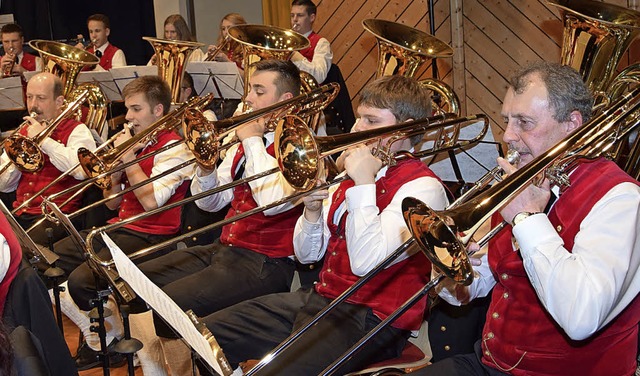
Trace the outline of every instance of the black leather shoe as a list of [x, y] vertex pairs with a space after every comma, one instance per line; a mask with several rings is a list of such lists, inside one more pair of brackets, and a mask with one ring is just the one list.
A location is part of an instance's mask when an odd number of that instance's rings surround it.
[[[76, 366], [79, 371], [87, 370], [92, 368], [101, 367], [102, 363], [99, 357], [99, 353], [88, 346], [85, 340], [78, 349], [76, 356], [74, 357]], [[126, 364], [126, 357], [122, 354], [117, 353], [113, 351], [113, 348], [118, 341], [116, 338], [109, 345], [107, 349], [109, 357], [109, 364], [110, 368], [117, 368]]]

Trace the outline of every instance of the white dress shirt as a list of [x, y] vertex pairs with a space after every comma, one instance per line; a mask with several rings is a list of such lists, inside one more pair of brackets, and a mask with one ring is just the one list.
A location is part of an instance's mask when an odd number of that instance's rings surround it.
[[[274, 132], [267, 132], [264, 136], [267, 141], [266, 147], [261, 137], [250, 137], [242, 141], [246, 160], [245, 170], [242, 177], [248, 177], [278, 167], [277, 159], [268, 154], [266, 148], [274, 142]], [[240, 143], [236, 143], [227, 150], [224, 159], [214, 172], [209, 175], [203, 176], [200, 168], [196, 167], [196, 173], [191, 186], [191, 190], [194, 195], [219, 186], [227, 184], [239, 178], [233, 179], [237, 169], [232, 171], [233, 161]], [[288, 184], [280, 172], [255, 180], [248, 183], [252, 191], [252, 196], [259, 206], [267, 205], [295, 193], [294, 189]], [[210, 195], [196, 201], [197, 206], [203, 210], [213, 212], [220, 210], [233, 200], [233, 189], [227, 189], [216, 194]], [[264, 211], [266, 216], [282, 213], [294, 207], [295, 203], [287, 203]]]
[[[194, 170], [193, 163], [156, 180], [152, 182], [154, 192], [154, 196], [158, 207], [162, 206], [172, 197], [175, 192], [185, 180], [189, 180], [193, 175]], [[184, 143], [183, 144], [169, 149], [154, 156], [154, 161], [150, 178], [158, 175], [190, 159], [194, 156]], [[174, 140], [167, 143], [167, 145], [182, 141]]]
[[[332, 63], [332, 59], [333, 55], [331, 49], [329, 41], [325, 38], [320, 38], [314, 50], [314, 54], [311, 61], [307, 60], [303, 55], [296, 51], [292, 55], [291, 60], [299, 69], [312, 75], [320, 85], [325, 80]], [[307, 38], [311, 33], [311, 31], [303, 35]]]
[[[513, 234], [519, 246], [526, 272], [541, 302], [554, 319], [572, 339], [579, 340], [587, 338], [615, 318], [640, 292], [640, 240], [638, 232], [640, 228], [640, 187], [631, 183], [622, 183], [607, 192], [594, 206], [582, 222], [571, 252], [565, 248], [562, 240], [545, 214], [541, 213], [530, 216], [513, 227]], [[450, 280], [441, 283], [440, 296], [451, 304], [459, 305], [461, 301], [487, 295], [496, 282], [489, 268], [486, 254], [481, 258], [482, 265], [474, 268], [476, 278], [468, 290], [456, 289]]]
[[[347, 247], [352, 271], [355, 275], [362, 276], [366, 274], [412, 236], [405, 224], [401, 206], [402, 200], [407, 197], [415, 197], [437, 210], [443, 209], [447, 204], [446, 192], [443, 186], [437, 179], [430, 177], [420, 177], [406, 183], [397, 191], [389, 205], [381, 213], [376, 205], [376, 185], [372, 184], [353, 186], [345, 192], [346, 199], [337, 210], [332, 222], [337, 224], [342, 215], [347, 215], [345, 228]], [[321, 259], [326, 251], [330, 235], [328, 224], [328, 215], [334, 193], [339, 185], [335, 185], [329, 188], [329, 198], [323, 201], [322, 214], [317, 223], [311, 223], [304, 218], [304, 214], [298, 219], [294, 232], [294, 249], [296, 256], [301, 263], [312, 263]], [[376, 176], [376, 181], [386, 175], [387, 167], [383, 167]], [[412, 254], [403, 254], [393, 262], [400, 262]]]
[[[58, 170], [64, 172], [75, 166], [79, 163], [77, 154], [78, 148], [83, 147], [91, 151], [96, 150], [96, 145], [93, 137], [89, 129], [83, 124], [78, 124], [72, 131], [68, 137], [67, 146], [50, 138], [45, 138], [40, 146], [43, 152], [48, 155], [51, 162]], [[12, 164], [0, 177], [0, 192], [11, 192], [16, 190], [22, 173], [17, 168], [9, 159], [4, 152], [0, 158], [0, 166], [4, 166], [7, 162]], [[86, 178], [85, 174], [81, 168], [77, 167], [71, 175], [78, 180], [82, 180]]]

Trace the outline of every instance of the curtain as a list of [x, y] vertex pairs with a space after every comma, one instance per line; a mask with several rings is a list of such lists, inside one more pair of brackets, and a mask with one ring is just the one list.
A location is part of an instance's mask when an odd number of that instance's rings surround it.
[[262, 0], [263, 16], [263, 20], [264, 24], [269, 25], [277, 26], [289, 29], [291, 27], [290, 18], [290, 14], [291, 4], [290, 0]]

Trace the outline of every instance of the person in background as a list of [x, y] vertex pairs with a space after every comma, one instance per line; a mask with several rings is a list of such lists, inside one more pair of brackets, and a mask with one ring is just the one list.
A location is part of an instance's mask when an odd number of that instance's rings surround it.
[[10, 23], [3, 26], [0, 30], [0, 35], [2, 39], [2, 45], [4, 50], [4, 54], [0, 60], [0, 64], [3, 72], [8, 69], [7, 65], [13, 65], [10, 71], [12, 75], [20, 75], [27, 71], [31, 71], [40, 70], [41, 60], [35, 56], [23, 51], [24, 37], [22, 28], [17, 23]]
[[[174, 14], [167, 17], [164, 22], [164, 39], [169, 40], [181, 41], [198, 42], [192, 33], [184, 18], [178, 14]], [[190, 55], [189, 60], [194, 62], [203, 61], [205, 56], [200, 48], [196, 48]], [[156, 65], [156, 55], [154, 54], [147, 65]]]
[[317, 8], [313, 1], [309, 0], [293, 0], [291, 7], [291, 28], [309, 39], [310, 43], [310, 47], [293, 53], [291, 59], [299, 69], [312, 75], [318, 83], [324, 83], [332, 63], [333, 54], [328, 40], [320, 36], [313, 31], [313, 24], [316, 18]]
[[[449, 279], [439, 285], [439, 296], [453, 304], [460, 305], [493, 291], [481, 339], [476, 343], [474, 353], [451, 357], [417, 371], [412, 375], [633, 375], [636, 367], [640, 310], [640, 237], [640, 183], [626, 174], [613, 162], [603, 157], [581, 164], [569, 174], [570, 186], [560, 187], [546, 179], [538, 185], [531, 184], [492, 217], [491, 224], [496, 225], [504, 219], [510, 224], [491, 240], [475, 271], [476, 276], [470, 286], [457, 286]], [[521, 161], [513, 166], [501, 157], [497, 163], [508, 174], [512, 174], [538, 157], [546, 154], [568, 136], [589, 121], [593, 100], [579, 73], [569, 67], [555, 63], [537, 62], [524, 67], [511, 78], [501, 111], [506, 126], [503, 141], [521, 154]]]
[[233, 26], [245, 24], [247, 23], [243, 16], [238, 13], [230, 13], [221, 18], [219, 29], [219, 34], [215, 45], [210, 45], [208, 48], [208, 53], [211, 53], [224, 44], [221, 51], [220, 51], [214, 56], [215, 61], [226, 62], [235, 62], [239, 69], [242, 70], [243, 53], [241, 45], [228, 37], [228, 29]]
[[[108, 38], [110, 34], [110, 22], [108, 16], [101, 14], [93, 14], [87, 18], [87, 25], [89, 33], [89, 38], [90, 44], [87, 49], [87, 52], [95, 54], [100, 60], [99, 65], [103, 70], [109, 70], [114, 67], [121, 67], [127, 65], [124, 53], [122, 50], [109, 43]], [[80, 39], [85, 39], [80, 33], [77, 37]], [[83, 49], [83, 44], [79, 44], [75, 46]]]

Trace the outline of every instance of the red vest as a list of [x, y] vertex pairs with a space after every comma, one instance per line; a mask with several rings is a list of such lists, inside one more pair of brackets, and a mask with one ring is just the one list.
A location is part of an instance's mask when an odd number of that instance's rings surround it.
[[20, 60], [20, 65], [25, 69], [28, 71], [35, 71], [36, 69], [36, 58], [35, 56], [25, 52], [23, 52], [23, 56], [21, 62]]
[[312, 61], [315, 50], [315, 48], [318, 42], [321, 38], [322, 37], [312, 31], [308, 37], [306, 38], [308, 38], [310, 42], [310, 46], [304, 49], [299, 51], [308, 61]]
[[[180, 228], [181, 218], [181, 207], [179, 206], [128, 224], [123, 227], [133, 230], [144, 233], [160, 235], [169, 235], [178, 232]], [[108, 223], [113, 223], [121, 219], [125, 219], [144, 212], [145, 211], [135, 195], [134, 191], [130, 191], [124, 195], [120, 205], [118, 218], [111, 218]], [[157, 142], [152, 145], [145, 147], [139, 155], [140, 157], [150, 153], [162, 147], [172, 140], [178, 140], [182, 139], [176, 133], [164, 131], [157, 138]], [[183, 199], [188, 188], [188, 182], [184, 181], [177, 189], [165, 205]], [[147, 176], [151, 176], [155, 157], [149, 157], [139, 162], [138, 164]], [[131, 186], [125, 174], [124, 182], [125, 188]]]
[[[269, 216], [259, 213], [231, 223], [223, 227], [220, 239], [222, 244], [245, 248], [265, 255], [272, 258], [288, 257], [293, 255], [293, 230], [298, 218], [302, 212], [302, 205], [280, 214]], [[257, 207], [259, 207], [253, 198], [249, 184], [245, 183], [234, 188], [234, 195], [226, 219]], [[234, 158], [231, 171], [235, 171], [244, 153], [241, 144]], [[268, 154], [274, 156], [274, 146], [272, 143], [267, 149]]]
[[[106, 70], [110, 70], [112, 67], [112, 61], [114, 54], [120, 49], [116, 47], [109, 43], [102, 56], [100, 59], [99, 65]], [[95, 54], [95, 49], [93, 46], [86, 51]], [[86, 69], [91, 69], [90, 67]]]
[[[429, 280], [431, 265], [426, 256], [419, 252], [409, 258], [383, 270], [347, 300], [351, 303], [371, 307], [377, 317], [384, 319], [400, 306], [425, 285]], [[325, 261], [320, 276], [320, 282], [315, 285], [316, 291], [322, 296], [333, 299], [340, 295], [360, 278], [351, 272], [345, 237], [345, 223], [346, 215], [341, 216], [340, 225], [332, 222], [335, 212], [344, 201], [346, 190], [355, 184], [350, 180], [342, 183], [333, 195], [328, 217], [331, 234], [325, 257]], [[420, 177], [432, 177], [438, 179], [433, 172], [419, 160], [405, 160], [387, 170], [385, 176], [376, 181], [376, 204], [381, 212], [388, 206], [397, 191], [406, 183]], [[392, 326], [407, 330], [418, 330], [422, 322], [426, 306], [426, 297], [393, 322]]]
[[[513, 252], [510, 226], [490, 241], [488, 259], [497, 282], [494, 289], [483, 332], [483, 363], [496, 368], [491, 358], [485, 354], [488, 349], [499, 366], [506, 369], [518, 364], [510, 373], [514, 375], [630, 375], [636, 370], [636, 353], [638, 337], [638, 323], [640, 319], [640, 301], [637, 297], [619, 316], [591, 337], [580, 341], [571, 340], [545, 310], [528, 278], [519, 252]], [[559, 234], [563, 240], [565, 248], [571, 251], [575, 236], [580, 229], [580, 224], [596, 202], [600, 199], [613, 187], [622, 182], [637, 182], [624, 173], [613, 162], [601, 160], [581, 165], [570, 177], [572, 182], [547, 216], [555, 228], [560, 228]], [[502, 219], [498, 214], [491, 219], [494, 224]]]
[[17, 238], [12, 229], [5, 216], [0, 213], [0, 233], [3, 235], [7, 242], [10, 250], [10, 261], [8, 269], [4, 277], [0, 282], [0, 318], [2, 316], [7, 294], [11, 283], [17, 274], [21, 263], [22, 255], [21, 248]]
[[[49, 156], [43, 153], [44, 159], [44, 166], [41, 171], [32, 173], [27, 172], [23, 172], [16, 191], [16, 200], [13, 207], [16, 208], [35, 193], [39, 191], [55, 179], [60, 176], [61, 172], [50, 162]], [[50, 138], [66, 146], [70, 135], [75, 128], [81, 123], [73, 119], [65, 119], [60, 122], [51, 135]], [[61, 191], [80, 182], [71, 176], [67, 176], [43, 193], [47, 196]], [[42, 211], [40, 206], [42, 202], [42, 197], [38, 197], [30, 203], [28, 207], [15, 214], [18, 215], [25, 213], [39, 215]], [[80, 207], [81, 199], [79, 195], [66, 205], [61, 208], [63, 212], [68, 213], [76, 210]], [[60, 205], [70, 197], [73, 193], [69, 193], [54, 200], [56, 204]], [[21, 134], [27, 136], [26, 129], [22, 129]]]

